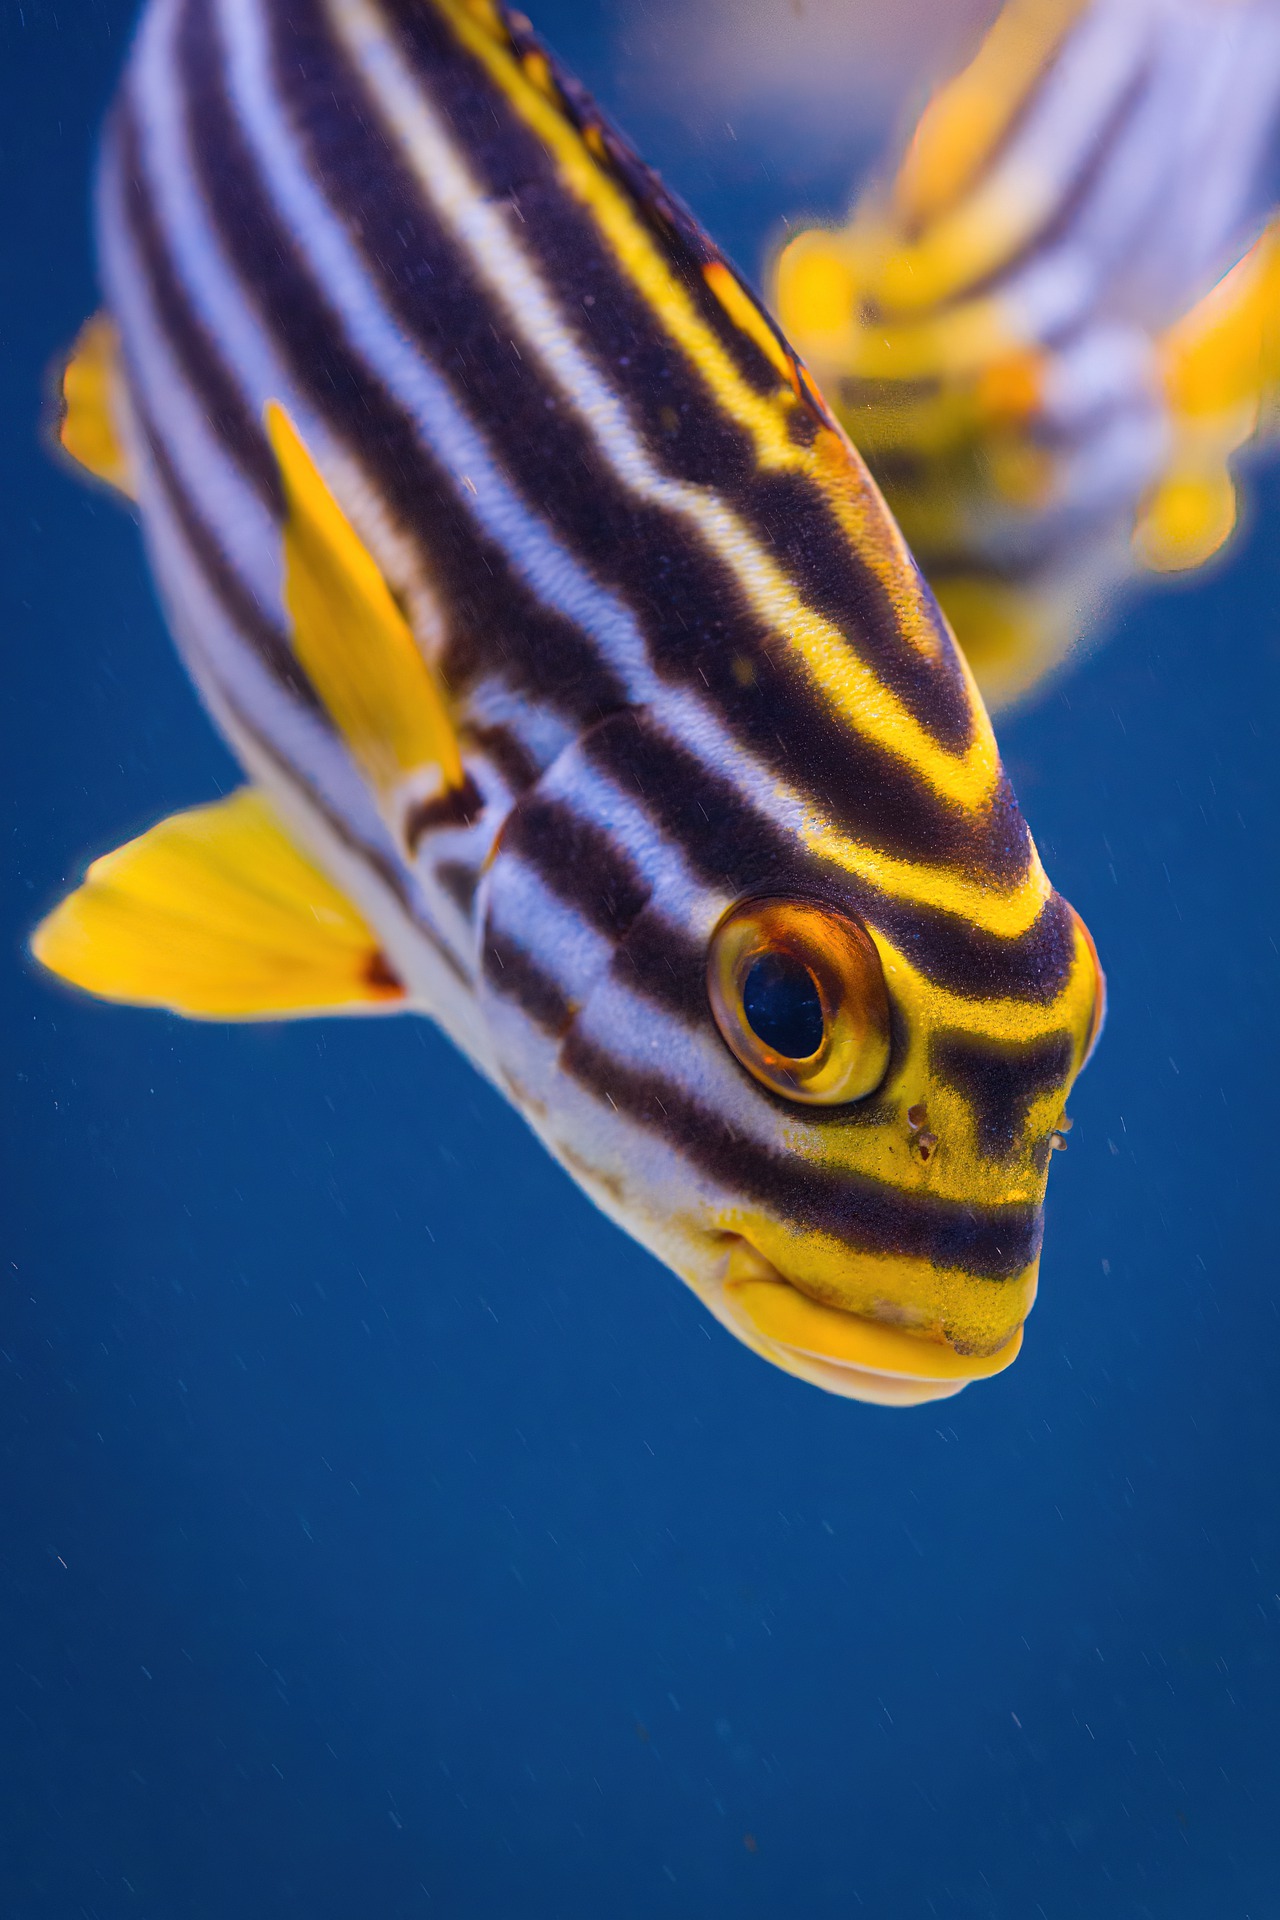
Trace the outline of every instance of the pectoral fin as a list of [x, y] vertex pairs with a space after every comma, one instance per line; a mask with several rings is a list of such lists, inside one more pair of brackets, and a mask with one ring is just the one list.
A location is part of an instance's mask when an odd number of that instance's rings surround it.
[[383, 805], [391, 824], [403, 830], [406, 814], [417, 801], [469, 789], [454, 728], [438, 686], [381, 571], [332, 494], [285, 409], [273, 401], [266, 408], [266, 427], [280, 468], [287, 504], [284, 595], [296, 652], [327, 711]]
[[133, 499], [136, 491], [127, 455], [121, 441], [117, 423], [121, 407], [121, 380], [118, 337], [114, 323], [105, 313], [97, 313], [84, 323], [64, 370], [62, 380], [63, 412], [58, 439], [65, 451], [89, 472]]
[[220, 802], [178, 813], [90, 865], [84, 880], [38, 927], [30, 945], [41, 964], [78, 987], [112, 1000], [166, 1008], [192, 1017], [228, 1020], [396, 1010], [405, 1004], [405, 993], [360, 914], [288, 837], [266, 798], [247, 787]]

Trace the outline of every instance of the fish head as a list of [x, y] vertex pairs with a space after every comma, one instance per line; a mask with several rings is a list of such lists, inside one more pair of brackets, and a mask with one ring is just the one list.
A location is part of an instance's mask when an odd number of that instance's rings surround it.
[[[546, 1144], [606, 1212], [681, 1275], [728, 1330], [773, 1364], [842, 1396], [901, 1405], [948, 1396], [1013, 1360], [1035, 1295], [1048, 1164], [1067, 1127], [1063, 1103], [1101, 1025], [1104, 987], [1091, 936], [1031, 860], [1004, 927], [986, 900], [986, 929], [966, 922], [962, 893], [945, 909], [904, 900], [833, 855], [831, 836], [798, 831], [752, 874], [748, 845], [732, 891], [672, 856], [679, 770], [650, 724], [618, 715], [563, 755], [508, 820], [484, 883], [482, 993], [502, 1080]], [[749, 831], [702, 803], [710, 839]]]

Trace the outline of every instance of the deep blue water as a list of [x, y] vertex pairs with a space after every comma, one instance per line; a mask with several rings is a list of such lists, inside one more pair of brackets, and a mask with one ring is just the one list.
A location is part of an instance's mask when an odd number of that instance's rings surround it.
[[[1251, 532], [1228, 569], [1190, 591], [1135, 600], [1102, 651], [1004, 737], [1012, 772], [1055, 879], [1094, 928], [1111, 980], [1110, 1027], [1076, 1095], [1070, 1152], [1055, 1161], [1041, 1297], [1013, 1371], [936, 1408], [898, 1416], [831, 1400], [763, 1365], [711, 1325], [679, 1283], [604, 1222], [431, 1027], [407, 1022], [220, 1030], [74, 1001], [33, 975], [21, 941], [87, 856], [235, 779], [164, 638], [129, 520], [46, 458], [38, 429], [47, 363], [95, 302], [85, 207], [91, 142], [133, 9], [121, 0], [5, 0], [0, 12], [3, 772], [9, 857], [3, 868], [4, 1159], [1, 1911], [7, 1920], [366, 1920], [434, 1914], [464, 1920], [790, 1919], [1271, 1920], [1280, 1910], [1280, 1562], [1275, 1205], [1280, 777], [1280, 485], [1263, 477]], [[796, 185], [631, 103], [630, 124], [733, 248], [750, 258]], [[540, 18], [606, 98], [621, 86], [606, 11], [561, 3]]]

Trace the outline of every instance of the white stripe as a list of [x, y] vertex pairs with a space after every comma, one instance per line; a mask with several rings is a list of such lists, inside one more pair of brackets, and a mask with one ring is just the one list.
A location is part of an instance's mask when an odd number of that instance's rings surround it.
[[[381, 8], [374, 0], [326, 0], [329, 20], [364, 76], [424, 193], [461, 242], [509, 325], [553, 380], [568, 407], [578, 415], [614, 474], [633, 494], [674, 514], [700, 535], [707, 549], [725, 562], [758, 615], [796, 646], [796, 661], [855, 727], [922, 772], [902, 735], [928, 732], [892, 690], [871, 673], [862, 700], [849, 699], [847, 667], [859, 658], [851, 638], [805, 603], [796, 586], [738, 515], [712, 490], [670, 477], [656, 465], [624, 402], [579, 343], [519, 239], [511, 213], [484, 193], [450, 138], [444, 122], [399, 55]], [[966, 754], [951, 755], [929, 736], [932, 753], [964, 765]], [[804, 642], [815, 642], [828, 658], [815, 668]]]
[[506, 553], [516, 574], [547, 604], [588, 633], [637, 701], [650, 698], [654, 689], [642, 639], [631, 611], [591, 578], [510, 485], [497, 458], [442, 376], [406, 338], [403, 329], [373, 290], [368, 275], [340, 220], [312, 181], [271, 82], [269, 45], [259, 0], [220, 0], [219, 11], [231, 92], [243, 128], [252, 145], [266, 185], [319, 287], [336, 312], [352, 347], [410, 416], [424, 444], [451, 477], [458, 503]]
[[654, 1075], [685, 1099], [706, 1109], [714, 1121], [724, 1122], [753, 1144], [774, 1151], [807, 1147], [810, 1151], [820, 1143], [819, 1130], [797, 1106], [794, 1118], [780, 1122], [776, 1110], [732, 1056], [708, 1016], [696, 1026], [643, 998], [615, 974], [603, 976], [577, 1016], [574, 1031], [629, 1074]]
[[220, 0], [231, 82], [242, 123], [253, 144], [265, 180], [299, 246], [304, 248], [312, 277], [334, 305], [354, 350], [393, 393], [430, 449], [453, 476], [473, 483], [457, 487], [458, 502], [507, 553], [515, 570], [546, 605], [563, 614], [588, 635], [623, 682], [631, 704], [655, 706], [675, 739], [728, 780], [763, 819], [801, 834], [813, 808], [735, 742], [715, 710], [690, 693], [659, 682], [649, 669], [642, 636], [630, 608], [598, 585], [512, 489], [490, 449], [441, 376], [410, 343], [374, 291], [364, 265], [335, 214], [310, 177], [282, 109], [271, 88], [270, 53], [258, 0]]
[[[176, 643], [215, 720], [250, 777], [275, 799], [287, 824], [369, 921], [417, 1008], [435, 1019], [488, 1078], [497, 1078], [492, 1046], [474, 988], [465, 986], [444, 963], [424, 928], [449, 949], [465, 973], [473, 967], [471, 931], [464, 927], [462, 944], [444, 939], [437, 916], [416, 880], [398, 861], [387, 831], [347, 758], [304, 709], [285, 698], [230, 627], [152, 476], [146, 524], [148, 552]], [[404, 879], [409, 902], [405, 908], [362, 848], [382, 854]], [[237, 711], [247, 714], [272, 751], [264, 753], [238, 722]], [[314, 796], [301, 781], [285, 777], [283, 769], [299, 766], [315, 776]], [[345, 823], [357, 845], [337, 836], [321, 808]]]
[[160, 478], [152, 471], [146, 474], [146, 513], [143, 523], [148, 555], [178, 648], [202, 693], [216, 680], [284, 762], [304, 769], [326, 806], [350, 825], [353, 833], [398, 866], [394, 843], [337, 736], [280, 685], [231, 621], [203, 572], [170, 505]]
[[153, 301], [147, 275], [130, 236], [117, 157], [113, 152], [104, 166], [99, 195], [101, 246], [110, 307], [122, 331], [130, 377], [190, 499], [199, 502], [202, 519], [247, 592], [282, 625], [279, 532], [260, 499], [209, 424], [202, 396], [187, 382]]
[[479, 919], [490, 934], [504, 936], [528, 955], [569, 1001], [584, 1002], [611, 964], [615, 945], [590, 927], [575, 910], [556, 898], [536, 870], [507, 849], [487, 877]]
[[537, 701], [496, 678], [486, 678], [469, 688], [466, 698], [468, 722], [477, 727], [500, 727], [512, 735], [540, 771], [548, 767], [574, 740], [575, 732], [552, 707]]
[[629, 859], [653, 894], [652, 910], [695, 942], [706, 941], [731, 903], [729, 895], [707, 887], [693, 871], [678, 844], [664, 836], [640, 803], [592, 767], [582, 751], [573, 751], [556, 764], [544, 778], [538, 791], [566, 806], [575, 817], [603, 830], [614, 847]]
[[175, 44], [179, 0], [158, 0], [145, 11], [130, 78], [150, 193], [173, 268], [187, 290], [194, 310], [237, 371], [251, 416], [254, 411], [252, 395], [273, 397], [294, 410], [297, 404], [292, 382], [273, 346], [251, 294], [242, 284], [210, 217], [195, 172]]

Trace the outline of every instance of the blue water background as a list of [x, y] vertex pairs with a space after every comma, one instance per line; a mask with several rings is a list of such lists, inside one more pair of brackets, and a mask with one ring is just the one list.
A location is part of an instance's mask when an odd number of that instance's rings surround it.
[[[462, 1919], [945, 1920], [1271, 1920], [1280, 1910], [1280, 1589], [1275, 1208], [1280, 777], [1280, 487], [1263, 476], [1252, 529], [1229, 567], [1187, 592], [1150, 594], [1121, 611], [1111, 643], [1037, 709], [1003, 730], [1009, 764], [1054, 878], [1092, 925], [1111, 977], [1111, 1024], [1072, 1104], [1077, 1127], [1053, 1171], [1041, 1298], [1014, 1370], [950, 1403], [901, 1416], [834, 1401], [771, 1370], [710, 1324], [686, 1290], [596, 1214], [497, 1099], [426, 1023], [208, 1028], [77, 1001], [33, 974], [21, 940], [90, 854], [236, 780], [162, 633], [129, 518], [53, 465], [38, 436], [48, 361], [95, 303], [86, 209], [91, 144], [133, 9], [115, 0], [6, 0], [0, 12], [3, 452], [4, 1101], [0, 1912], [14, 1920], [382, 1920], [426, 1914]], [[799, 182], [630, 98], [630, 127], [743, 260], [796, 197], [837, 206], [842, 172]], [[608, 9], [559, 4], [540, 19], [606, 99], [622, 86]]]

